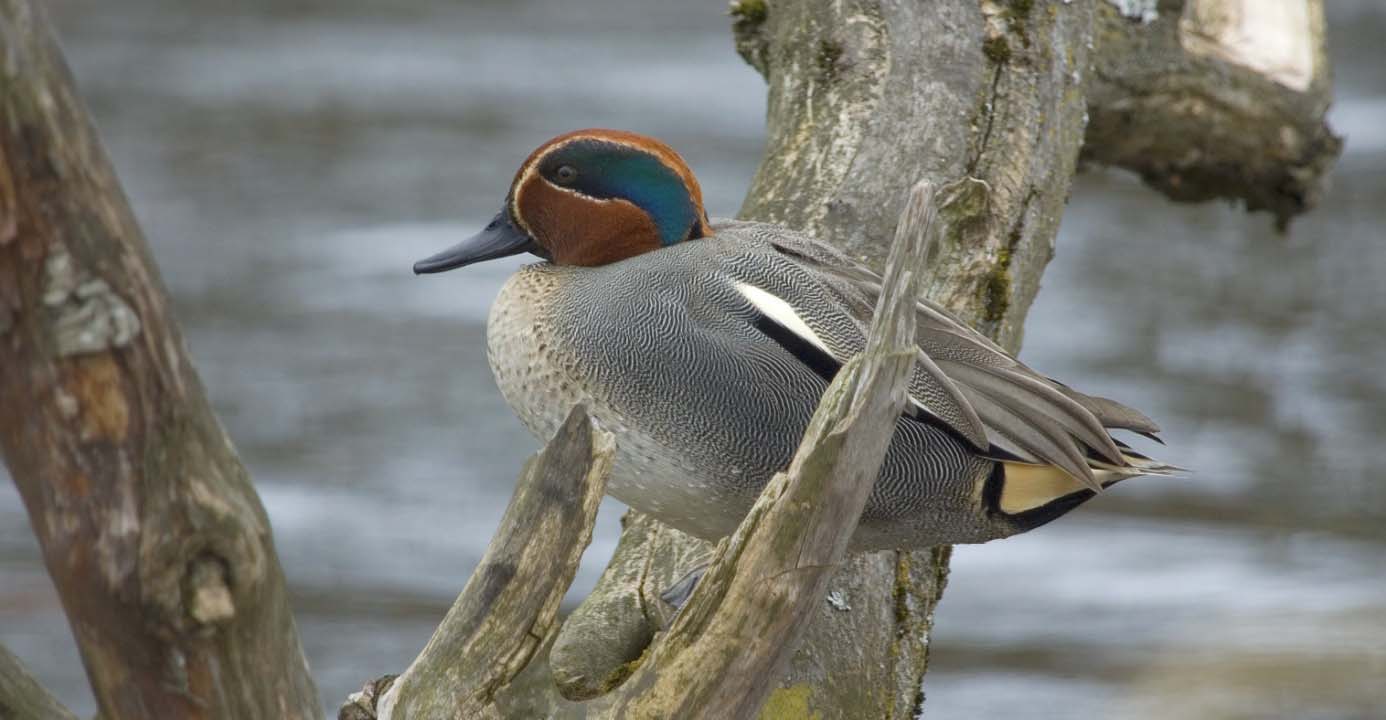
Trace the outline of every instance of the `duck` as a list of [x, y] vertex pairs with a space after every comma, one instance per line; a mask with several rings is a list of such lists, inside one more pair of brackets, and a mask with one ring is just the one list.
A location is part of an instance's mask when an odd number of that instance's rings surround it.
[[[623, 503], [693, 536], [714, 541], [733, 532], [774, 473], [787, 469], [823, 393], [847, 360], [862, 351], [882, 284], [879, 274], [826, 243], [778, 224], [707, 217], [698, 180], [678, 152], [658, 139], [627, 131], [585, 128], [550, 139], [529, 154], [514, 176], [502, 208], [479, 233], [413, 265], [415, 274], [433, 274], [525, 252], [538, 257], [508, 278], [489, 311], [487, 357], [501, 394], [522, 423], [542, 442], [554, 434], [573, 406], [584, 404], [593, 420], [617, 439], [606, 492]], [[853, 552], [987, 542], [1031, 530], [1061, 517], [1117, 482], [1136, 476], [1173, 474], [1180, 469], [1141, 454], [1111, 433], [1123, 429], [1158, 440], [1159, 427], [1142, 413], [1117, 402], [1078, 391], [1033, 370], [942, 306], [921, 298], [916, 304], [918, 354], [906, 403], [849, 549]]]

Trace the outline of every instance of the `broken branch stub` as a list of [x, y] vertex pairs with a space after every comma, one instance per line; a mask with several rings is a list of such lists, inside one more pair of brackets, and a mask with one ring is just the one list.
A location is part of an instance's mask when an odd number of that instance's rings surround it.
[[[583, 406], [576, 406], [546, 447], [526, 464], [498, 528], [476, 570], [419, 657], [385, 690], [378, 683], [368, 687], [379, 702], [375, 708], [380, 720], [498, 717], [493, 696], [528, 664], [555, 624], [559, 604], [576, 572], [583, 551], [587, 547], [616, 446], [610, 434], [595, 427]], [[352, 697], [338, 717], [369, 717], [370, 699]]]
[[1083, 161], [1125, 168], [1138, 174], [1146, 183], [1173, 199], [1193, 203], [1222, 197], [1244, 202], [1248, 210], [1268, 210], [1280, 226], [1316, 205], [1343, 143], [1325, 121], [1332, 94], [1322, 0], [1286, 0], [1271, 4], [1261, 0], [1188, 0], [1155, 4], [1135, 17], [1120, 12], [1115, 2], [1099, 3], [1096, 55], [1086, 89], [1090, 119], [1082, 152]]
[[907, 383], [917, 352], [914, 342], [918, 285], [935, 211], [933, 185], [922, 181], [911, 190], [887, 263], [882, 293], [864, 352], [849, 362], [829, 386], [789, 469], [773, 477], [735, 533], [721, 544], [708, 571], [666, 635], [619, 690], [609, 715], [622, 718], [753, 718], [777, 684], [807, 625], [825, 598], [828, 582], [843, 560], [907, 397]]

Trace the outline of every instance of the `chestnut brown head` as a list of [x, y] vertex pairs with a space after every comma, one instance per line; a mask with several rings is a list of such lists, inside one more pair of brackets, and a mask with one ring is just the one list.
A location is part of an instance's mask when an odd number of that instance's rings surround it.
[[678, 153], [654, 138], [617, 130], [587, 129], [555, 137], [534, 151], [516, 173], [503, 209], [481, 232], [448, 250], [414, 264], [415, 273], [438, 272], [527, 251], [558, 264], [586, 266], [603, 265], [709, 234], [699, 184]]

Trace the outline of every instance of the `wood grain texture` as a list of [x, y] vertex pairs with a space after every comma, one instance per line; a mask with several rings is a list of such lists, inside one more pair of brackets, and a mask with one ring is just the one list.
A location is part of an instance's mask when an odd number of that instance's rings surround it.
[[692, 596], [662, 640], [652, 646], [649, 656], [617, 692], [618, 697], [604, 716], [619, 718], [753, 718], [761, 710], [826, 595], [828, 583], [842, 562], [882, 462], [897, 419], [908, 398], [907, 386], [917, 353], [914, 343], [918, 281], [936, 211], [933, 185], [921, 182], [909, 195], [887, 264], [882, 293], [863, 353], [846, 364], [827, 390], [789, 468], [771, 480], [735, 533], [720, 548]]
[[4, 0], [0, 2], [0, 369], [0, 446], [62, 601], [103, 718], [320, 718], [318, 698], [297, 636], [266, 515], [234, 450], [213, 413], [189, 359], [155, 266], [37, 2]]
[[37, 682], [19, 660], [4, 647], [0, 645], [0, 720], [77, 720], [76, 716], [64, 707]]
[[[1090, 118], [1082, 160], [1133, 170], [1149, 185], [1175, 200], [1193, 202], [1224, 198], [1242, 201], [1248, 209], [1269, 211], [1281, 226], [1317, 205], [1328, 173], [1342, 149], [1342, 142], [1324, 119], [1333, 97], [1322, 0], [1302, 0], [1307, 23], [1291, 30], [1303, 35], [1285, 51], [1306, 47], [1308, 58], [1285, 58], [1285, 63], [1304, 62], [1307, 81], [1302, 89], [1233, 60], [1218, 45], [1218, 19], [1259, 11], [1257, 3], [1246, 0], [1190, 0], [1160, 3], [1157, 19], [1148, 23], [1132, 21], [1104, 2], [1100, 7], [1096, 57], [1088, 87]], [[1250, 37], [1247, 42], [1268, 45], [1275, 39]]]
[[[524, 468], [498, 528], [478, 566], [422, 653], [386, 691], [372, 688], [379, 701], [374, 709], [382, 720], [501, 717], [494, 703], [496, 693], [525, 668], [555, 626], [558, 606], [572, 580], [589, 540], [615, 449], [611, 434], [595, 429], [584, 408], [575, 407], [553, 438]], [[362, 703], [353, 699], [338, 717], [347, 718]]]
[[[1048, 260], [1083, 138], [1085, 101], [1081, 79], [1090, 66], [1095, 14], [1093, 3], [1010, 3], [969, 1], [851, 0], [840, 3], [780, 0], [734, 5], [738, 49], [766, 73], [769, 85], [769, 142], [740, 215], [804, 229], [881, 269], [898, 219], [898, 200], [917, 179], [952, 185], [941, 213], [941, 234], [921, 281], [927, 293], [1016, 350], [1023, 320]], [[764, 711], [768, 718], [780, 709], [803, 709], [830, 717], [910, 718], [919, 711], [932, 616], [946, 580], [948, 548], [856, 555], [827, 584], [840, 603], [822, 602]], [[589, 689], [619, 678], [640, 654], [602, 643], [602, 638], [651, 635], [661, 621], [659, 594], [707, 552], [707, 545], [634, 514], [607, 576], [566, 622], [558, 641], [581, 638], [550, 657], [555, 675], [587, 678]], [[583, 716], [571, 703], [555, 700], [547, 706], [559, 717]], [[613, 616], [612, 607], [643, 609]]]

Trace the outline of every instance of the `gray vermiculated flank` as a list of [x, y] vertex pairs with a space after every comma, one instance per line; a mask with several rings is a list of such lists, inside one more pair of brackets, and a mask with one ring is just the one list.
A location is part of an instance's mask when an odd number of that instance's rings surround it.
[[[607, 490], [618, 499], [694, 535], [714, 539], [732, 531], [770, 477], [787, 466], [828, 382], [754, 324], [762, 315], [736, 287], [743, 282], [788, 300], [839, 361], [861, 350], [880, 280], [824, 244], [776, 226], [725, 220], [713, 225], [713, 237], [686, 242], [601, 267], [525, 266], [506, 285], [493, 306], [488, 328], [489, 356], [501, 393], [531, 431], [543, 440], [553, 433], [573, 403], [586, 402], [594, 418], [617, 435], [617, 453]], [[978, 394], [976, 387], [959, 386], [926, 361], [911, 380], [911, 396], [955, 432], [902, 417], [853, 542], [854, 550], [984, 541], [1017, 532], [1007, 519], [984, 510], [980, 491], [994, 464], [978, 452], [991, 442], [1012, 446], [1017, 454], [1050, 462], [1074, 444], [1073, 437], [1099, 422], [1086, 407], [1056, 391], [1046, 403], [1027, 396], [1021, 405], [988, 404], [991, 414], [982, 418], [964, 398]], [[989, 397], [1007, 392], [1007, 372], [1040, 378], [937, 307], [920, 304], [920, 345], [929, 356], [968, 367], [971, 380]], [[1075, 408], [1083, 416], [1056, 421]]]

